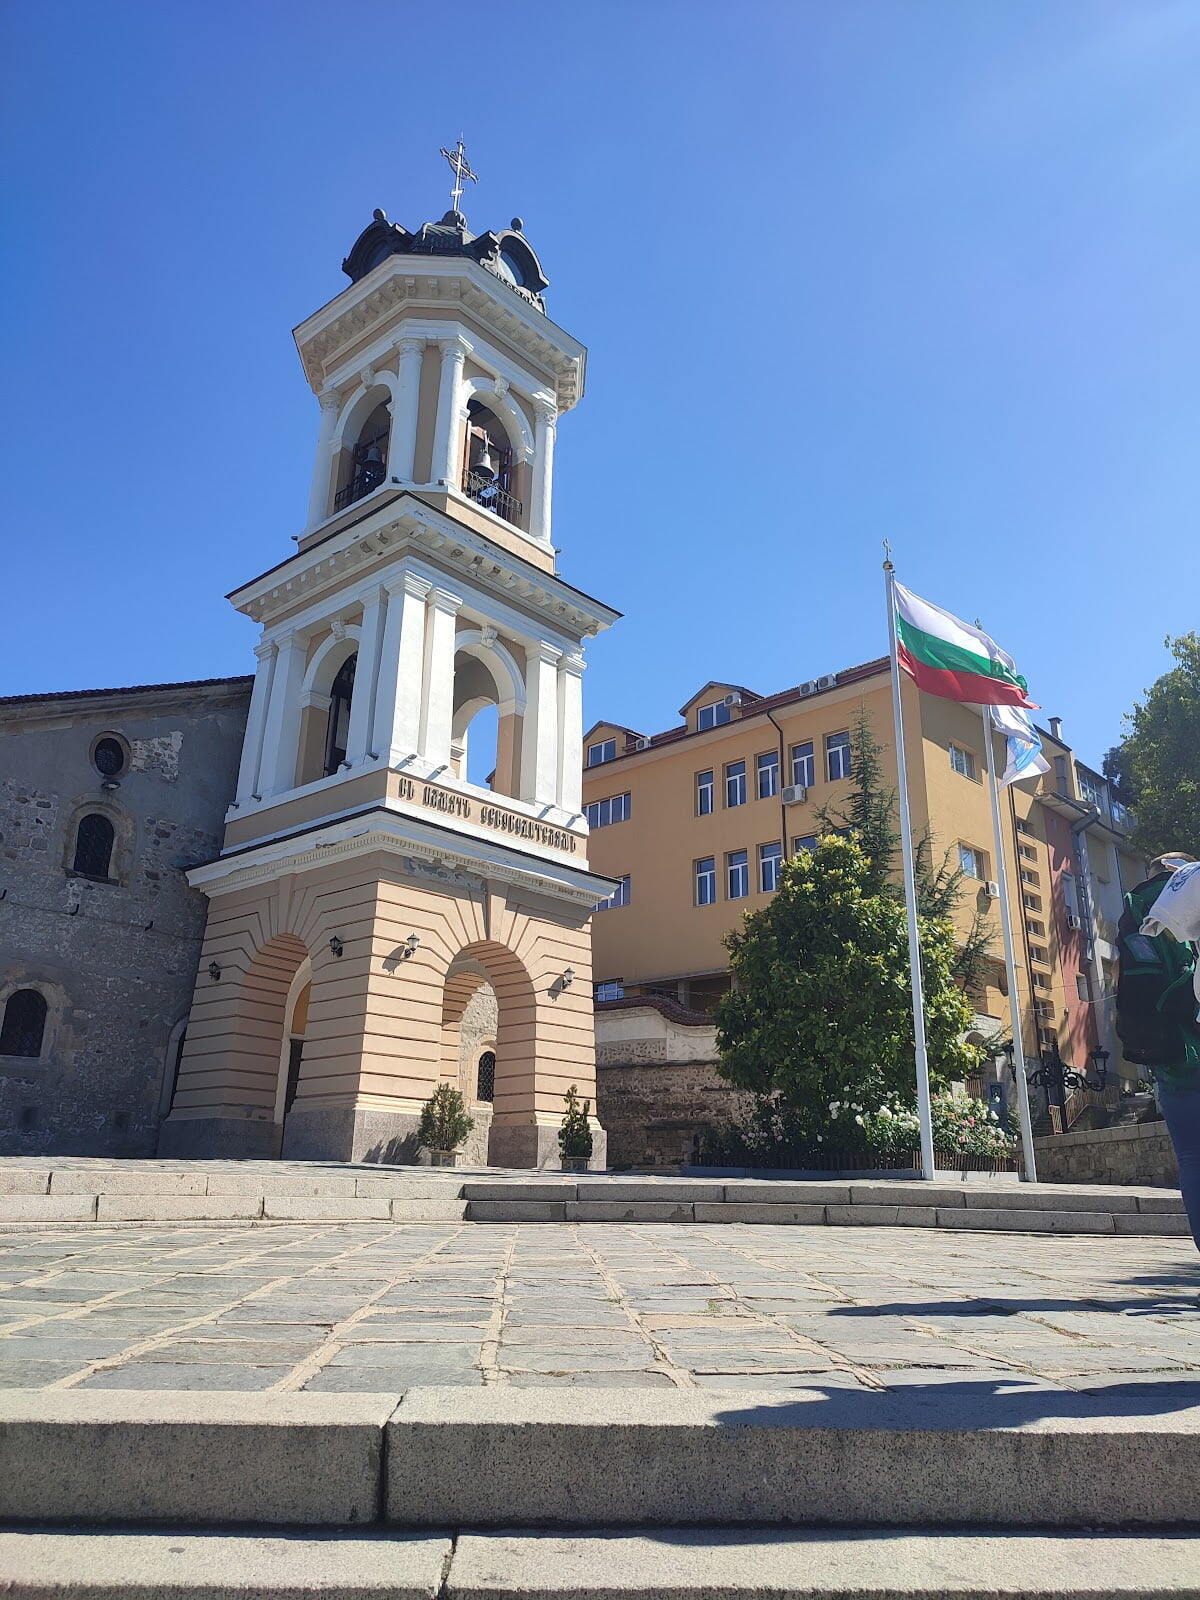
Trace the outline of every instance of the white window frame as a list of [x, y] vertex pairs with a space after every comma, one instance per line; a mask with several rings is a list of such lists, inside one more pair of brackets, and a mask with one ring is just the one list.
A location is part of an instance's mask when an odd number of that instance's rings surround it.
[[750, 892], [749, 857], [747, 849], [743, 849], [727, 852], [725, 859], [727, 898], [731, 900], [748, 897]]
[[960, 842], [958, 846], [959, 860], [959, 869], [963, 876], [971, 878], [977, 881], [986, 881], [985, 865], [983, 852], [976, 848]]
[[799, 853], [800, 850], [813, 850], [817, 847], [818, 835], [812, 835], [801, 836], [793, 840], [794, 850], [794, 854]]
[[606, 980], [596, 983], [594, 991], [594, 1001], [599, 1002], [625, 998], [623, 978], [614, 980]]
[[607, 797], [599, 801], [591, 802], [585, 807], [585, 814], [590, 828], [594, 829], [608, 826], [628, 820], [631, 814], [631, 793], [627, 791], [620, 794]]
[[[726, 808], [734, 808], [747, 803], [747, 776], [745, 759], [739, 759], [724, 764], [724, 791]], [[740, 793], [740, 798], [731, 798], [731, 795]], [[740, 767], [740, 772], [736, 771]]]
[[807, 740], [792, 746], [790, 752], [791, 780], [792, 785], [809, 789], [815, 786], [815, 745], [813, 740]]
[[780, 841], [774, 841], [767, 844], [759, 844], [758, 849], [759, 889], [761, 893], [773, 893], [777, 891], [782, 860], [782, 845]]
[[[715, 769], [704, 769], [695, 774], [695, 815], [700, 816], [712, 815], [715, 809]], [[707, 797], [707, 805], [703, 802]], [[707, 777], [707, 784], [703, 781]]]
[[587, 749], [586, 766], [590, 768], [604, 764], [616, 758], [616, 738], [612, 737], [589, 745]]
[[836, 733], [825, 736], [825, 748], [827, 777], [830, 782], [839, 781], [852, 776], [852, 763], [849, 730], [842, 730]]
[[948, 745], [951, 767], [954, 772], [972, 781], [976, 780], [976, 760], [973, 752], [952, 742]]
[[[693, 863], [694, 902], [697, 907], [717, 904], [717, 892], [716, 857], [710, 856], [703, 858], [697, 858]], [[706, 885], [710, 891], [705, 898], [701, 885]]]
[[[780, 765], [778, 750], [757, 754], [755, 758], [756, 790], [758, 799], [771, 799], [779, 794]], [[764, 789], [764, 776], [767, 780]]]
[[731, 719], [730, 708], [721, 701], [716, 701], [697, 708], [697, 731], [707, 731], [712, 728], [727, 724]]

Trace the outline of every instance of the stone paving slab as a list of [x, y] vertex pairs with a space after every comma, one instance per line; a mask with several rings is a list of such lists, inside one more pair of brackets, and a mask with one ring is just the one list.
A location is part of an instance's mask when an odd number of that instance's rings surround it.
[[0, 1227], [0, 1387], [85, 1391], [125, 1387], [194, 1389], [392, 1393], [416, 1385], [454, 1381], [485, 1387], [593, 1387], [600, 1372], [626, 1372], [636, 1388], [651, 1374], [675, 1390], [705, 1390], [748, 1375], [760, 1389], [793, 1388], [798, 1371], [819, 1374], [871, 1397], [969, 1372], [976, 1397], [1000, 1397], [1011, 1384], [1043, 1384], [1061, 1396], [1092, 1396], [1101, 1410], [1156, 1385], [1182, 1394], [1200, 1387], [1200, 1260], [1189, 1240], [906, 1230], [901, 1251], [890, 1228], [769, 1229], [737, 1224], [368, 1223], [191, 1224]]

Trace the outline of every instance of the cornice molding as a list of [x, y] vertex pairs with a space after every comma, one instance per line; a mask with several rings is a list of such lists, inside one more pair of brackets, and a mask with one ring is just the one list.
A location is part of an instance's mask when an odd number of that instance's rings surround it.
[[[344, 589], [356, 573], [376, 564], [384, 557], [421, 556], [447, 571], [471, 590], [488, 592], [538, 615], [556, 629], [579, 637], [597, 634], [617, 620], [620, 613], [575, 591], [551, 574], [545, 574], [450, 517], [408, 494], [384, 506], [358, 524], [302, 552], [228, 596], [234, 607], [265, 627], [280, 612]], [[372, 575], [372, 583], [389, 583], [387, 572]]]
[[502, 297], [484, 269], [466, 258], [431, 259], [391, 256], [294, 330], [305, 375], [314, 391], [319, 394], [338, 365], [341, 353], [370, 334], [401, 306], [423, 309], [459, 305], [486, 328], [554, 375], [558, 411], [568, 411], [582, 397], [586, 356], [583, 346], [542, 314], [507, 296]]
[[280, 840], [189, 870], [188, 883], [212, 899], [272, 881], [281, 876], [300, 873], [379, 852], [397, 858], [405, 874], [453, 890], [491, 882], [510, 884], [542, 896], [563, 901], [580, 910], [592, 908], [612, 890], [612, 881], [585, 869], [550, 859], [537, 863], [500, 845], [448, 833], [402, 816], [382, 813], [371, 818], [354, 818], [291, 840]]

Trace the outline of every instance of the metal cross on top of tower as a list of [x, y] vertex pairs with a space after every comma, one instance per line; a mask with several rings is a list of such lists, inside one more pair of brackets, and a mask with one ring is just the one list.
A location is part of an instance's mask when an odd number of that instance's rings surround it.
[[452, 210], [459, 212], [459, 202], [463, 192], [464, 180], [478, 183], [477, 176], [470, 167], [465, 154], [465, 145], [461, 133], [455, 147], [452, 151], [443, 147], [440, 152], [447, 160], [455, 177], [452, 193]]

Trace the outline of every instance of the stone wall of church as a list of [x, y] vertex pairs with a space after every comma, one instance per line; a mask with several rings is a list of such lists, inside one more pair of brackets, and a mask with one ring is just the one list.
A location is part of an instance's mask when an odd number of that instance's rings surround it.
[[[45, 997], [49, 1011], [40, 1056], [0, 1055], [0, 1153], [150, 1155], [155, 1152], [182, 1024], [189, 1008], [207, 909], [206, 897], [188, 887], [183, 870], [218, 853], [226, 808], [233, 795], [249, 693], [247, 679], [93, 696], [0, 702], [0, 1017], [12, 992], [33, 987]], [[109, 817], [117, 835], [109, 881], [95, 881], [72, 872], [78, 819], [93, 810]], [[109, 787], [91, 759], [97, 737], [113, 733], [128, 749], [128, 766]]]

